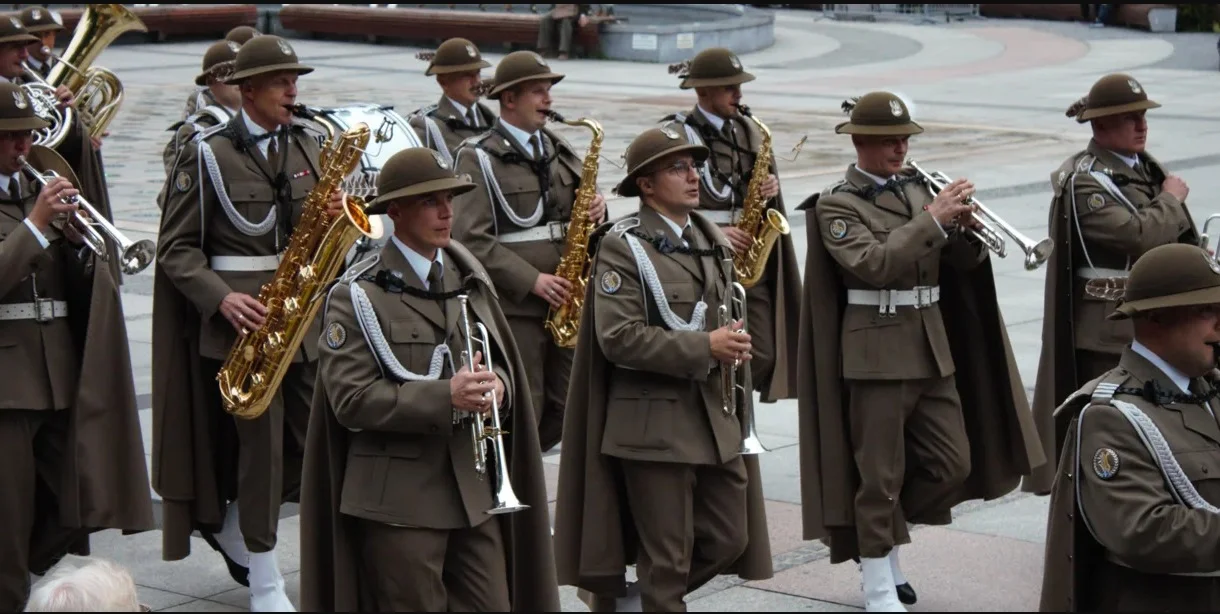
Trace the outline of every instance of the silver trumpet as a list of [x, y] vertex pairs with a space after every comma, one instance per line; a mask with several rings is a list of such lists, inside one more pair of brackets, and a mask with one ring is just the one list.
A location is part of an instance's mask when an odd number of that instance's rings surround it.
[[[739, 407], [748, 404], [752, 399], [752, 392], [746, 387], [745, 370], [737, 359], [730, 364], [721, 364], [722, 409], [726, 415], [735, 416]], [[737, 320], [742, 322], [742, 332], [747, 332], [748, 324], [746, 307], [747, 303], [746, 291], [741, 283], [731, 281], [722, 298], [722, 303], [718, 308], [718, 326], [727, 327]], [[756, 431], [753, 411], [749, 411], [743, 428], [745, 432], [739, 453], [745, 455], [755, 455], [770, 451], [762, 443]], [[730, 257], [721, 259], [722, 270], [726, 279], [733, 280], [734, 260]]]
[[[1220, 214], [1211, 214], [1205, 221], [1202, 227], [1199, 247], [1205, 250], [1214, 249], [1209, 247], [1209, 239], [1208, 228], [1213, 220], [1220, 219]], [[1220, 256], [1214, 254], [1209, 255], [1214, 260], [1212, 261], [1220, 262]]]
[[[125, 236], [99, 213], [86, 199], [78, 195], [73, 197], [62, 199], [65, 204], [76, 204], [89, 214], [88, 220], [78, 212], [74, 212], [69, 223], [75, 223], [88, 247], [102, 260], [109, 261], [109, 254], [104, 237], [95, 227], [99, 228], [116, 243], [121, 251], [121, 269], [126, 274], [135, 274], [145, 269], [152, 261], [155, 255], [155, 245], [153, 241], [146, 239], [134, 242]], [[58, 173], [51, 169], [42, 174], [29, 163], [24, 155], [17, 160], [24, 171], [33, 179], [45, 187], [53, 177], [60, 177]]]
[[[977, 207], [975, 217], [983, 227], [978, 230], [968, 227], [967, 232], [979, 239], [990, 250], [1002, 258], [1006, 257], [1006, 243], [1001, 233], [1006, 234], [1014, 240], [1026, 255], [1024, 266], [1026, 270], [1035, 270], [1046, 262], [1054, 247], [1052, 240], [1048, 237], [1036, 243], [990, 210], [980, 201], [971, 196], [966, 202]], [[938, 171], [929, 173], [923, 169], [913, 160], [908, 160], [907, 164], [917, 171], [927, 182], [929, 190], [934, 197], [952, 181], [948, 176]]]
[[[507, 462], [503, 439], [504, 431], [500, 422], [499, 405], [493, 389], [490, 393], [491, 409], [490, 414], [491, 426], [485, 425], [483, 416], [473, 412], [469, 414], [472, 441], [474, 449], [476, 471], [481, 478], [487, 474], [487, 440], [492, 441], [496, 474], [496, 489], [493, 499], [493, 506], [485, 513], [492, 514], [505, 514], [526, 509], [531, 507], [520, 502], [513, 490], [506, 470]], [[491, 356], [492, 348], [488, 331], [481, 322], [476, 322], [472, 331], [468, 305], [468, 295], [458, 295], [465, 346], [461, 356], [463, 365], [470, 368], [474, 355], [475, 334], [483, 355], [483, 361], [486, 371], [491, 372], [493, 368]]]

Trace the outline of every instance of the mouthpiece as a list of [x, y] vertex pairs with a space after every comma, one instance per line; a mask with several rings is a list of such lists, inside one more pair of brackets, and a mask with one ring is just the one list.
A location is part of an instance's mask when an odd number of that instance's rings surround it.
[[548, 109], [542, 112], [546, 115], [553, 121], [564, 123], [565, 121], [564, 117], [559, 113], [553, 110]]
[[44, 45], [40, 48], [40, 52], [43, 54], [48, 54], [48, 56], [51, 52], [51, 50], [48, 46]]
[[476, 96], [480, 97], [485, 96], [494, 88], [495, 84], [494, 79], [480, 81], [480, 83], [472, 88], [472, 93]]
[[739, 111], [742, 115], [748, 117], [752, 116], [751, 110], [747, 105], [738, 103], [734, 105]]

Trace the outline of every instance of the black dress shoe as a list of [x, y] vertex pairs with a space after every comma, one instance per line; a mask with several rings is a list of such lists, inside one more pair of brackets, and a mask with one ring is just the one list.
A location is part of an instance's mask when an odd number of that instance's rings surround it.
[[910, 605], [915, 604], [917, 600], [917, 596], [915, 591], [908, 582], [902, 584], [896, 585], [896, 590], [898, 598], [903, 604]]
[[243, 566], [232, 559], [228, 555], [210, 532], [200, 531], [201, 536], [209, 545], [221, 555], [225, 563], [232, 578], [237, 582], [245, 587], [249, 587], [249, 581], [248, 579], [249, 571], [248, 567]]

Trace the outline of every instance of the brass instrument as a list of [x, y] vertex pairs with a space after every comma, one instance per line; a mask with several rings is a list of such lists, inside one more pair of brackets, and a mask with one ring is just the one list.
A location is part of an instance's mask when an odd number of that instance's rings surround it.
[[331, 195], [357, 164], [371, 134], [367, 124], [359, 123], [334, 139], [328, 139], [321, 153], [319, 181], [306, 197], [301, 216], [272, 280], [261, 288], [258, 299], [268, 310], [264, 325], [254, 331], [245, 330], [231, 349], [217, 376], [223, 403], [227, 412], [243, 419], [256, 419], [266, 411], [325, 294], [326, 288], [345, 261], [345, 255], [359, 236], [379, 238], [383, 230], [382, 222], [364, 213], [365, 203], [358, 197], [346, 197], [344, 217], [333, 217], [326, 212]]
[[[482, 416], [476, 413], [469, 413], [468, 417], [475, 456], [475, 470], [481, 479], [487, 472], [487, 441], [491, 439], [494, 455], [496, 488], [493, 498], [493, 506], [485, 513], [492, 514], [504, 514], [526, 509], [531, 507], [520, 502], [514, 492], [506, 470], [507, 462], [503, 438], [508, 432], [503, 430], [499, 413], [499, 405], [494, 389], [490, 393], [490, 426], [486, 425]], [[482, 322], [476, 322], [472, 330], [468, 304], [468, 295], [463, 294], [458, 296], [465, 347], [461, 355], [463, 366], [470, 367], [475, 354], [474, 343], [476, 339], [482, 351], [484, 371], [493, 372], [492, 347], [488, 331]]]
[[[978, 230], [968, 227], [967, 232], [979, 239], [987, 248], [1002, 258], [1006, 257], [1006, 244], [1000, 233], [1006, 234], [1014, 240], [1026, 255], [1024, 266], [1026, 270], [1035, 270], [1047, 261], [1054, 247], [1052, 240], [1048, 237], [1036, 243], [1001, 218], [985, 206], [982, 202], [971, 196], [966, 202], [978, 208], [974, 215], [983, 227]], [[940, 171], [930, 173], [921, 168], [915, 161], [908, 159], [906, 163], [919, 173], [925, 181], [929, 190], [933, 197], [953, 181]]]
[[33, 144], [53, 148], [58, 147], [71, 129], [75, 119], [75, 109], [71, 106], [59, 107], [59, 100], [56, 94], [56, 88], [50, 84], [23, 62], [23, 73], [27, 82], [20, 85], [34, 108], [34, 115], [47, 122], [49, 126], [33, 131]]
[[[72, 214], [71, 222], [79, 229], [86, 244], [101, 260], [108, 261], [109, 255], [104, 238], [94, 227], [98, 227], [120, 248], [122, 272], [132, 275], [144, 270], [152, 261], [155, 255], [155, 243], [147, 238], [136, 242], [131, 241], [101, 215], [96, 208], [81, 196], [77, 196], [63, 199], [65, 203], [75, 203], [89, 214], [88, 220], [77, 212]], [[76, 188], [80, 185], [70, 166], [57, 152], [44, 146], [34, 145], [29, 152], [41, 166], [49, 170], [42, 174], [29, 163], [26, 156], [19, 157], [18, 162], [26, 174], [45, 187], [51, 178], [61, 176], [54, 168], [58, 167], [69, 182]]]
[[[1213, 220], [1220, 219], [1220, 214], [1211, 214], [1205, 221], [1202, 227], [1202, 232], [1200, 238], [1200, 242], [1199, 246], [1206, 251], [1213, 252], [1213, 248], [1209, 248], [1209, 240], [1208, 227]], [[1214, 253], [1209, 253], [1210, 257], [1216, 262], [1220, 262], [1220, 258]]]
[[789, 234], [790, 230], [787, 220], [778, 210], [767, 207], [768, 198], [764, 198], [761, 193], [763, 183], [770, 174], [772, 136], [768, 128], [752, 114], [748, 106], [738, 104], [738, 108], [742, 115], [755, 123], [763, 136], [752, 172], [751, 178], [736, 227], [751, 237], [751, 245], [745, 253], [735, 253], [734, 261], [737, 277], [744, 288], [751, 288], [761, 279], [775, 243], [779, 236]]
[[88, 128], [90, 137], [100, 138], [116, 115], [123, 98], [123, 86], [115, 74], [110, 70], [92, 65], [105, 48], [126, 32], [148, 32], [140, 18], [121, 4], [87, 4], [74, 31], [73, 36], [62, 55], [57, 56], [45, 81], [53, 87], [66, 86], [77, 102], [73, 104]]
[[[730, 416], [736, 416], [739, 406], [747, 404], [752, 400], [752, 391], [745, 386], [745, 368], [735, 359], [732, 363], [721, 363], [722, 412]], [[742, 324], [741, 332], [747, 332], [747, 298], [744, 286], [736, 281], [730, 281], [722, 297], [722, 303], [718, 308], [718, 327], [730, 327], [734, 321], [740, 320]], [[747, 423], [743, 426], [744, 434], [739, 454], [754, 455], [770, 451], [761, 442], [756, 431], [753, 411], [749, 411]], [[734, 280], [733, 272], [735, 265], [733, 258], [724, 258], [721, 262], [722, 270], [726, 280]]]
[[593, 133], [589, 149], [583, 161], [581, 179], [572, 208], [569, 224], [566, 232], [565, 247], [555, 275], [568, 281], [572, 287], [568, 301], [557, 310], [553, 307], [549, 308], [545, 328], [550, 331], [555, 342], [560, 347], [571, 348], [576, 345], [588, 278], [591, 273], [591, 259], [588, 248], [590, 236], [597, 227], [588, 215], [592, 201], [597, 197], [597, 180], [599, 168], [599, 155], [604, 133], [599, 123], [591, 118], [583, 118], [571, 121], [566, 120], [557, 112], [547, 111], [548, 116], [553, 120], [569, 125], [582, 125], [588, 127]]

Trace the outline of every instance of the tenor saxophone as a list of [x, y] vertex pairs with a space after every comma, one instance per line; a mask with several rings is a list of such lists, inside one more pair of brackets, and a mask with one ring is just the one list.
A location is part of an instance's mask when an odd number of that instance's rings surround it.
[[591, 259], [588, 248], [590, 237], [596, 227], [589, 215], [590, 205], [597, 195], [597, 182], [599, 167], [599, 155], [604, 132], [600, 124], [589, 117], [570, 121], [553, 111], [547, 111], [551, 119], [569, 125], [582, 125], [592, 130], [592, 140], [582, 164], [582, 176], [573, 205], [566, 235], [564, 251], [555, 275], [568, 281], [572, 288], [568, 300], [558, 309], [550, 307], [544, 327], [550, 331], [555, 342], [560, 347], [571, 348], [576, 345], [588, 278], [591, 272]]
[[746, 195], [743, 201], [740, 217], [735, 226], [751, 238], [751, 246], [744, 252], [736, 252], [734, 256], [734, 269], [740, 284], [747, 289], [755, 286], [761, 278], [774, 245], [779, 236], [789, 234], [790, 228], [787, 220], [778, 210], [767, 207], [768, 198], [762, 197], [762, 185], [769, 175], [772, 156], [772, 136], [767, 126], [755, 117], [746, 105], [737, 105], [742, 115], [755, 123], [763, 136], [752, 172]]
[[228, 413], [241, 418], [256, 419], [266, 411], [276, 392], [319, 307], [327, 286], [337, 275], [352, 244], [362, 235], [375, 240], [381, 237], [383, 227], [380, 221], [365, 214], [363, 199], [350, 196], [345, 199], [345, 215], [332, 217], [326, 210], [332, 194], [355, 167], [371, 136], [367, 124], [359, 123], [324, 144], [320, 158], [321, 173], [317, 184], [306, 197], [299, 222], [272, 280], [261, 287], [258, 299], [267, 309], [264, 325], [253, 331], [243, 330], [217, 375], [223, 404]]

